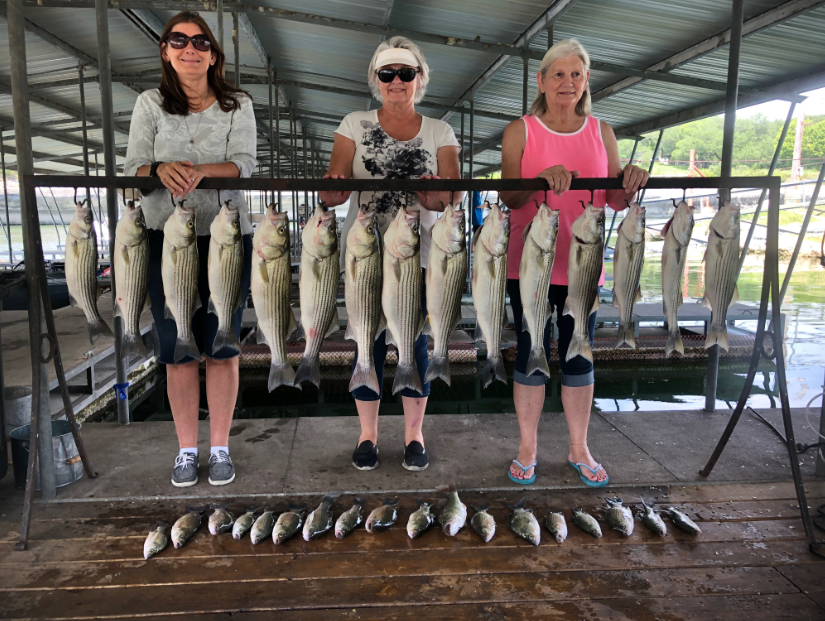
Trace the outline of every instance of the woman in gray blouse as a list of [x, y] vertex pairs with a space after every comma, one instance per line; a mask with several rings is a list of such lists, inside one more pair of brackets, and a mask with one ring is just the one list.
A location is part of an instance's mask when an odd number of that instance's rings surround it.
[[[151, 190], [141, 201], [149, 232], [150, 250], [149, 292], [154, 320], [160, 339], [160, 362], [166, 364], [168, 392], [180, 448], [174, 464], [172, 484], [179, 487], [193, 486], [198, 481], [199, 360], [187, 357], [176, 363], [173, 355], [178, 331], [173, 319], [164, 317], [165, 299], [161, 274], [164, 223], [174, 210], [172, 199], [186, 198], [187, 207], [195, 206], [200, 264], [198, 286], [202, 306], [193, 316], [192, 329], [198, 349], [206, 355], [206, 388], [210, 425], [209, 483], [220, 486], [234, 481], [235, 469], [229, 456], [228, 437], [238, 391], [239, 371], [238, 352], [226, 347], [211, 351], [218, 324], [217, 316], [207, 312], [209, 296], [207, 265], [210, 226], [219, 209], [219, 199], [239, 207], [244, 249], [244, 265], [241, 296], [245, 301], [250, 285], [252, 244], [246, 202], [242, 192], [195, 189], [204, 177], [250, 177], [257, 163], [255, 125], [251, 98], [224, 78], [225, 56], [208, 26], [197, 13], [181, 12], [167, 23], [159, 42], [162, 72], [161, 87], [139, 95], [132, 118], [124, 174], [128, 176], [158, 176], [167, 190]], [[233, 318], [233, 328], [239, 337], [243, 309], [238, 309]]]

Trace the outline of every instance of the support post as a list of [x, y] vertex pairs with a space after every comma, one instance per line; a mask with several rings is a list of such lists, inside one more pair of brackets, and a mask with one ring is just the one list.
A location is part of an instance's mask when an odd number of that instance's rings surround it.
[[[89, 177], [90, 171], [88, 149], [88, 135], [85, 102], [85, 87], [84, 76], [85, 66], [79, 63], [78, 67], [80, 102], [80, 110], [83, 148], [83, 155], [84, 175]], [[86, 200], [90, 203], [90, 189], [86, 187]]]
[[[104, 147], [104, 167], [106, 176], [117, 176], [115, 153], [111, 64], [110, 55], [107, 0], [95, 0], [97, 31], [102, 121], [102, 128]], [[116, 398], [118, 421], [122, 426], [130, 423], [126, 363], [122, 355], [123, 335], [123, 318], [113, 317], [116, 376], [117, 384], [122, 385], [125, 398]], [[114, 271], [115, 233], [118, 217], [117, 191], [110, 188], [107, 191], [107, 215], [109, 234], [109, 247], [112, 300], [116, 299], [116, 280]]]
[[[268, 111], [269, 115], [269, 146], [270, 160], [269, 177], [270, 179], [274, 178], [275, 153], [273, 115], [273, 72], [271, 64], [271, 59], [268, 59], [267, 66], [268, 89], [269, 107]], [[274, 196], [270, 198], [274, 201]]]
[[[744, 0], [732, 0], [732, 15], [728, 70], [721, 169], [721, 175], [723, 179], [731, 177], [736, 114], [739, 82], [739, 72], [744, 6]], [[708, 351], [708, 364], [705, 407], [705, 412], [714, 412], [716, 408], [716, 399], [718, 376], [719, 358], [720, 354], [718, 345], [712, 345]], [[731, 201], [731, 194], [729, 189], [720, 191], [720, 208], [722, 201]]]
[[551, 25], [547, 30], [547, 44], [548, 50], [553, 46], [554, 42], [554, 25]]
[[474, 154], [473, 156], [474, 146], [474, 100], [471, 96], [470, 101], [470, 105], [469, 136], [469, 180], [474, 178], [473, 164]]
[[[648, 174], [652, 175], [652, 171], [654, 167], [655, 163], [661, 144], [664, 130], [660, 130], [648, 170]], [[639, 201], [640, 206], [642, 204], [646, 193], [646, 188], [642, 190]], [[635, 154], [635, 148], [634, 150], [634, 156]]]
[[223, 16], [223, 0], [216, 0], [217, 24], [217, 31], [218, 42], [221, 49], [225, 54], [224, 41]]
[[[753, 216], [745, 242], [741, 251], [737, 273], [737, 279], [743, 267], [744, 262], [747, 256], [749, 248], [762, 208], [767, 193], [767, 189], [763, 189]], [[790, 103], [788, 114], [784, 125], [767, 174], [773, 176], [783, 146], [786, 138], [796, 105], [795, 100]]]
[[522, 56], [523, 66], [523, 89], [522, 96], [522, 116], [527, 115], [528, 105], [529, 65], [529, 59], [527, 55]]
[[7, 188], [7, 179], [2, 131], [0, 131], [0, 167], [2, 167], [3, 187], [5, 206], [5, 210], [6, 224], [8, 233], [9, 263], [13, 264], [14, 260], [13, 253], [13, 247], [11, 235], [11, 228], [9, 206]]
[[241, 84], [240, 63], [239, 36], [239, 19], [237, 11], [232, 13], [233, 25], [232, 37], [234, 56], [234, 83], [239, 89]]
[[[302, 128], [302, 143], [303, 165], [303, 178], [308, 179], [308, 165], [307, 142], [305, 124]], [[308, 218], [309, 200], [308, 192], [304, 190], [304, 205], [303, 216], [305, 222]]]
[[[281, 177], [280, 139], [280, 109], [279, 86], [276, 81], [274, 87], [275, 110], [274, 112], [275, 122], [275, 166], [276, 178], [280, 179]], [[281, 200], [281, 193], [279, 189], [277, 193], [277, 202], [280, 210], [282, 209]], [[273, 82], [275, 80], [275, 72], [273, 68]]]
[[465, 172], [464, 168], [466, 147], [465, 144], [465, 115], [463, 111], [461, 112], [460, 127], [460, 143], [461, 147], [460, 154], [460, 169], [461, 173], [460, 176], [462, 179], [465, 178]]
[[[41, 498], [52, 498], [56, 496], [55, 471], [53, 452], [47, 366], [42, 357], [42, 336], [45, 332], [45, 317], [41, 307], [41, 295], [34, 253], [43, 251], [31, 243], [38, 220], [36, 196], [33, 188], [26, 187], [21, 183], [20, 195], [21, 215], [24, 237], [24, 254], [29, 310], [30, 351], [32, 364], [32, 425], [30, 439], [31, 454], [29, 466], [21, 541], [27, 540], [32, 499], [34, 488], [35, 463], [40, 474]], [[7, 5], [7, 18], [14, 118], [17, 167], [19, 179], [33, 174], [25, 35], [25, 25], [22, 0], [11, 0]]]

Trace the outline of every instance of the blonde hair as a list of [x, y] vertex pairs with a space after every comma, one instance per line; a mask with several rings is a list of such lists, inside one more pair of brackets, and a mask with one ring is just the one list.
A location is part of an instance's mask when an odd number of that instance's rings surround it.
[[[588, 53], [576, 39], [567, 39], [554, 44], [546, 53], [543, 58], [539, 70], [544, 80], [547, 70], [556, 60], [573, 56], [578, 56], [584, 64], [585, 73], [590, 71], [590, 61]], [[534, 116], [542, 116], [548, 109], [545, 94], [539, 88], [530, 109], [530, 114]], [[575, 111], [580, 116], [587, 117], [591, 112], [591, 98], [588, 80], [585, 91], [576, 106]]]
[[416, 77], [417, 84], [415, 102], [417, 104], [423, 99], [429, 79], [429, 67], [420, 48], [410, 40], [402, 36], [395, 36], [382, 42], [378, 45], [369, 65], [368, 76], [368, 81], [372, 94], [378, 101], [382, 101], [380, 90], [376, 74], [376, 61], [379, 54], [385, 50], [393, 48], [399, 48], [408, 50], [414, 55], [417, 61], [419, 70]]

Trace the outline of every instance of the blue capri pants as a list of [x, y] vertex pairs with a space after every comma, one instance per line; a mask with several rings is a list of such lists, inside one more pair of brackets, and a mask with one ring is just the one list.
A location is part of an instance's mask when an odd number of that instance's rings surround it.
[[[174, 364], [174, 353], [177, 337], [177, 326], [174, 318], [165, 318], [165, 297], [162, 279], [163, 230], [148, 229], [150, 260], [148, 285], [148, 290], [151, 303], [151, 310], [160, 342], [159, 362], [166, 364]], [[207, 266], [210, 235], [197, 237], [197, 242], [199, 256], [198, 293], [202, 305], [192, 317], [192, 331], [197, 346], [202, 355], [208, 358], [220, 360], [233, 358], [239, 355], [235, 350], [225, 347], [212, 353], [212, 347], [218, 328], [218, 316], [207, 311], [210, 294]], [[245, 301], [249, 292], [251, 280], [252, 235], [243, 235], [244, 262], [241, 283], [241, 297]], [[240, 338], [243, 313], [243, 308], [238, 308], [232, 317], [232, 326], [235, 333]], [[176, 364], [185, 364], [195, 359], [188, 355]]]
[[[429, 365], [429, 357], [427, 336], [420, 334], [415, 343], [414, 354], [422, 385], [422, 394], [410, 388], [406, 388], [397, 393], [402, 396], [418, 398], [428, 397], [430, 393], [430, 383], [423, 380]], [[383, 388], [384, 365], [389, 347], [386, 342], [386, 329], [376, 339], [373, 349], [373, 355], [379, 387]], [[382, 394], [376, 394], [372, 389], [362, 386], [355, 389], [352, 393], [353, 397], [360, 401], [375, 401], [380, 400]], [[421, 302], [422, 313], [426, 316], [426, 290], [425, 279], [426, 269], [422, 269]], [[357, 345], [352, 368], [354, 371], [357, 355]]]
[[[568, 294], [568, 286], [550, 284], [548, 295], [552, 311], [556, 309], [558, 317], [557, 322], [559, 335], [558, 344], [559, 361], [562, 371], [562, 385], [570, 387], [582, 387], [594, 384], [594, 368], [592, 363], [582, 356], [576, 356], [568, 362], [565, 358], [571, 341], [574, 328], [574, 319], [569, 315], [561, 316]], [[547, 377], [539, 371], [534, 371], [529, 377], [526, 372], [531, 346], [529, 331], [523, 329], [523, 312], [518, 279], [508, 279], [506, 289], [510, 298], [517, 337], [517, 353], [514, 371], [514, 383], [530, 386], [537, 386], [546, 384]], [[543, 338], [544, 348], [549, 362], [552, 337], [552, 324], [548, 321]], [[592, 347], [595, 331], [596, 313], [591, 313], [588, 322], [588, 331]]]

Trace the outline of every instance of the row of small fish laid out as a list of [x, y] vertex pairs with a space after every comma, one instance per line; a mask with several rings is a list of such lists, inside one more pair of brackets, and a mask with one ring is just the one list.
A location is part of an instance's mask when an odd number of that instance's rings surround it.
[[[209, 507], [213, 511], [207, 521], [210, 534], [215, 535], [231, 532], [234, 539], [239, 540], [249, 533], [252, 544], [256, 545], [269, 538], [277, 545], [282, 545], [300, 531], [305, 541], [311, 541], [332, 530], [337, 539], [343, 539], [363, 523], [367, 532], [374, 533], [389, 529], [398, 519], [398, 499], [386, 499], [364, 519], [365, 497], [355, 496], [351, 507], [334, 519], [333, 507], [340, 494], [330, 494], [325, 496], [317, 508], [307, 514], [305, 505], [289, 504], [285, 511], [247, 509], [236, 519], [223, 504], [186, 508], [187, 512], [171, 526], [171, 538], [175, 549], [181, 548], [200, 528], [203, 515]], [[433, 509], [433, 504], [417, 499], [418, 508], [409, 515], [405, 531], [411, 540], [421, 537], [436, 521], [445, 535], [453, 537], [467, 524], [468, 508], [460, 499], [455, 484], [436, 488], [446, 496], [438, 505], [438, 516]], [[513, 505], [504, 505], [511, 511], [506, 518], [507, 527], [517, 536], [536, 546], [541, 542], [541, 528], [538, 519], [523, 498]], [[606, 498], [605, 520], [610, 527], [626, 537], [633, 534], [635, 522], [634, 515], [630, 507], [624, 505], [621, 498]], [[489, 512], [490, 506], [490, 502], [469, 506], [475, 511], [469, 523], [484, 543], [491, 541], [496, 531], [496, 520]], [[144, 544], [144, 558], [148, 559], [162, 551], [168, 544], [169, 523], [157, 522], [157, 528], [150, 532]], [[668, 534], [666, 523], [652, 505], [642, 499], [638, 519], [654, 534], [662, 537]], [[567, 522], [563, 511], [550, 509], [543, 524], [557, 543], [563, 543], [568, 535]], [[572, 508], [572, 523], [584, 532], [596, 538], [603, 536], [599, 521], [581, 508]], [[665, 510], [675, 526], [690, 535], [699, 535], [702, 531], [685, 513], [672, 506]]]
[[[201, 304], [198, 288], [199, 263], [194, 208], [186, 208], [185, 200], [181, 200], [165, 224], [162, 257], [162, 278], [166, 304], [165, 315], [176, 322], [178, 335], [174, 355], [177, 362], [189, 355], [199, 360], [200, 355], [191, 330], [191, 317]], [[147, 229], [142, 209], [130, 200], [116, 227], [113, 261], [115, 290], [114, 315], [122, 318], [124, 328], [123, 355], [147, 355], [140, 334], [140, 315], [148, 308], [149, 244]], [[208, 262], [208, 280], [211, 293], [207, 310], [217, 315], [219, 324], [212, 351], [227, 347], [240, 352], [240, 344], [231, 326], [232, 315], [243, 303], [241, 296], [241, 278], [244, 260], [240, 223], [240, 212], [227, 201], [211, 223]], [[112, 331], [102, 318], [97, 307], [98, 289], [96, 273], [97, 263], [97, 247], [92, 204], [78, 203], [69, 230], [66, 246], [66, 278], [72, 305], [81, 308], [86, 317], [90, 341], [94, 344], [100, 335], [113, 336]]]

